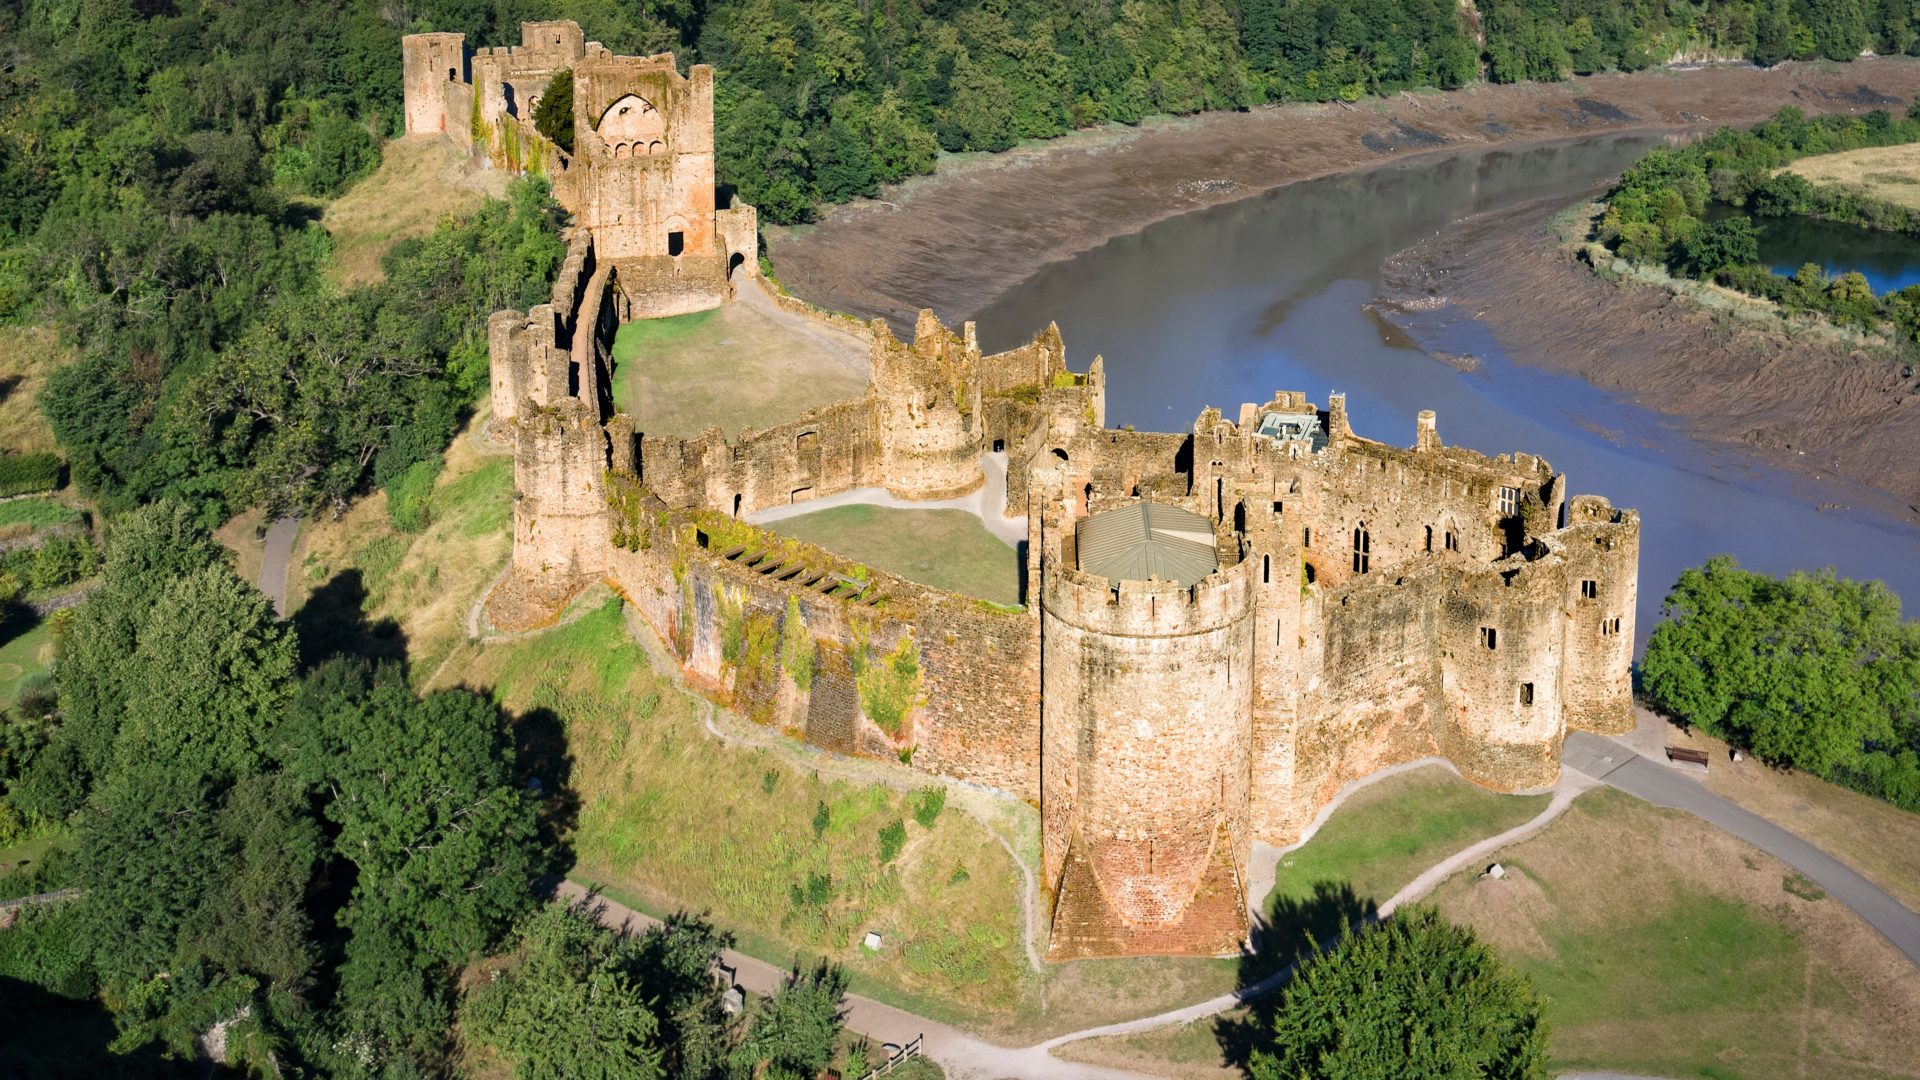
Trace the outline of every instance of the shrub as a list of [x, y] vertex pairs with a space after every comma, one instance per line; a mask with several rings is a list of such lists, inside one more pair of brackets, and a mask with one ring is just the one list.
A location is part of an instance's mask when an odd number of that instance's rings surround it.
[[786, 613], [781, 630], [781, 664], [802, 692], [810, 691], [817, 655], [817, 647], [803, 620], [797, 597], [788, 596]]
[[879, 850], [879, 861], [884, 865], [896, 858], [906, 843], [906, 832], [904, 821], [900, 819], [895, 819], [878, 830]]
[[436, 457], [416, 461], [387, 484], [387, 507], [390, 519], [395, 528], [404, 533], [420, 533], [431, 523], [431, 498], [442, 460]]
[[0, 455], [0, 497], [55, 490], [60, 486], [63, 463], [57, 455], [49, 452]]
[[75, 536], [53, 538], [35, 550], [28, 576], [28, 584], [35, 589], [50, 589], [73, 583], [94, 573], [100, 565], [100, 553], [86, 537]]
[[826, 802], [822, 800], [818, 804], [816, 812], [812, 820], [812, 829], [816, 839], [822, 837], [831, 824], [831, 812]]
[[856, 683], [863, 711], [878, 726], [890, 735], [898, 735], [906, 714], [920, 702], [919, 652], [910, 636], [903, 635], [893, 650], [877, 663], [862, 663], [856, 675]]
[[946, 790], [943, 786], [933, 785], [921, 789], [916, 795], [913, 811], [914, 818], [923, 828], [931, 829], [943, 809], [946, 797]]

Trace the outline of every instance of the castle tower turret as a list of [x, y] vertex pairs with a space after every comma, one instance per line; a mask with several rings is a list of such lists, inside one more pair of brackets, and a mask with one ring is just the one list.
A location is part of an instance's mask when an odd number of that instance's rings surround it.
[[514, 534], [513, 562], [516, 570], [529, 575], [578, 576], [603, 572], [611, 542], [604, 479], [609, 462], [607, 439], [592, 405], [571, 396], [544, 408], [525, 402], [516, 423]]
[[1631, 668], [1636, 628], [1639, 517], [1635, 511], [1616, 509], [1603, 497], [1582, 495], [1569, 500], [1567, 529], [1562, 530], [1557, 547], [1566, 560], [1563, 687], [1567, 727], [1606, 734], [1623, 734], [1635, 728]]
[[874, 321], [870, 379], [878, 413], [883, 483], [889, 491], [902, 498], [928, 500], [956, 497], [973, 491], [985, 482], [979, 462], [986, 445], [979, 351], [943, 326], [930, 310], [921, 312], [913, 345], [901, 345], [881, 319]]
[[442, 134], [448, 127], [448, 85], [466, 85], [468, 76], [463, 33], [427, 33], [406, 36], [402, 41], [405, 130], [408, 135]]
[[[1216, 955], [1235, 950], [1246, 934], [1244, 882], [1248, 850], [1254, 562], [1245, 562], [1197, 580], [1117, 580], [1084, 572], [1055, 559], [1042, 567], [1042, 798], [1044, 875], [1053, 899], [1050, 956], [1057, 959], [1119, 954]], [[1113, 537], [1090, 534], [1076, 538], [1079, 563], [1098, 551], [1111, 556]], [[1091, 523], [1156, 508], [1137, 505], [1079, 521], [1079, 533], [1087, 534]], [[1176, 510], [1208, 542], [1213, 532], [1204, 520]]]

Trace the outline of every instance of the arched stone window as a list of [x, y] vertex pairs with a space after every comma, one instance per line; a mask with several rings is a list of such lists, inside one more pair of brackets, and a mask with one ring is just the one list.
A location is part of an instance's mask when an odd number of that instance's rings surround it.
[[665, 129], [664, 119], [651, 103], [636, 95], [628, 94], [613, 102], [603, 114], [597, 127], [601, 139], [610, 145], [627, 144], [629, 157], [635, 150], [644, 153], [654, 144], [664, 145]]
[[1354, 527], [1353, 534], [1352, 567], [1355, 573], [1365, 574], [1370, 570], [1370, 536], [1363, 521]]

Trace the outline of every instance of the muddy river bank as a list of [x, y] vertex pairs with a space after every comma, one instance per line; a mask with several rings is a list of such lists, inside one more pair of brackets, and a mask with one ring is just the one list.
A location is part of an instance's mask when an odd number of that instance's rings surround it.
[[1884, 349], [1847, 347], [1830, 335], [1740, 320], [1705, 309], [1658, 286], [1606, 281], [1556, 242], [1548, 222], [1565, 204], [1544, 200], [1473, 216], [1390, 258], [1382, 269], [1383, 309], [1434, 349], [1450, 352], [1448, 324], [1471, 318], [1509, 358], [1581, 378], [1649, 410], [1673, 416], [1697, 439], [1744, 449], [1754, 458], [1814, 480], [1795, 484], [1813, 504], [1829, 511], [1859, 506], [1920, 523], [1920, 370]]
[[949, 321], [967, 318], [1046, 264], [1072, 258], [1112, 239], [1195, 209], [1237, 201], [1289, 183], [1359, 169], [1438, 149], [1472, 149], [1618, 131], [1691, 128], [1758, 121], [1786, 104], [1820, 112], [1896, 107], [1920, 94], [1920, 60], [1867, 58], [1844, 65], [1789, 64], [1767, 70], [1736, 66], [1584, 77], [1557, 84], [1480, 85], [1453, 92], [1410, 93], [1353, 105], [1288, 105], [1088, 132], [996, 155], [980, 155], [944, 162], [939, 173], [887, 189], [879, 198], [824, 209], [821, 221], [797, 230], [767, 229], [769, 254], [783, 283], [796, 294], [828, 307], [911, 327], [915, 312], [927, 306]]

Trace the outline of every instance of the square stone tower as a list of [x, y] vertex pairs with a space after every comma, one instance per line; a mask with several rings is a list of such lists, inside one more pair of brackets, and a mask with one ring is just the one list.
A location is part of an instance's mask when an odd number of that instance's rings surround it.
[[599, 256], [605, 260], [707, 258], [721, 254], [716, 228], [712, 68], [695, 64], [684, 78], [677, 72], [671, 53], [646, 58], [602, 55], [586, 59], [574, 69], [575, 161], [589, 166], [574, 195], [579, 223], [593, 232]]

